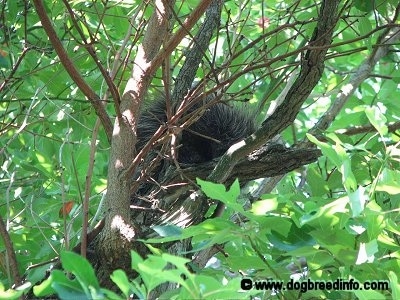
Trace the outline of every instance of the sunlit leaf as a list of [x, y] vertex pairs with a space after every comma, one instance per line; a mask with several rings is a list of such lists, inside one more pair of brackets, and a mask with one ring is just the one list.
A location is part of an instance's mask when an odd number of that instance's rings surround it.
[[387, 134], [388, 133], [388, 129], [386, 125], [387, 120], [386, 118], [380, 111], [377, 107], [369, 107], [367, 108], [366, 108], [365, 112], [368, 118], [371, 123], [379, 133], [383, 136]]

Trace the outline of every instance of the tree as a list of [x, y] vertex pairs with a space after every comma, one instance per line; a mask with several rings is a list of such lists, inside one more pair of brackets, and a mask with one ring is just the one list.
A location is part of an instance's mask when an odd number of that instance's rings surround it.
[[[101, 285], [115, 290], [115, 282], [125, 294], [153, 298], [161, 295], [237, 297], [239, 275], [233, 276], [221, 294], [215, 294], [221, 284], [224, 270], [242, 271], [253, 280], [270, 278], [287, 281], [290, 275], [305, 275], [314, 280], [356, 279], [360, 281], [386, 280], [390, 291], [352, 291], [353, 297], [399, 295], [397, 254], [399, 250], [397, 129], [396, 102], [398, 72], [399, 4], [395, 1], [268, 1], [250, 1], [243, 3], [231, 1], [162, 1], [129, 3], [114, 1], [67, 1], [53, 3], [34, 1], [4, 1], [2, 5], [2, 42], [1, 127], [2, 183], [5, 196], [0, 227], [7, 262], [3, 271], [6, 287], [22, 284], [21, 271], [34, 264], [24, 276], [34, 284], [43, 279], [44, 263], [64, 249], [78, 251], [91, 262]], [[254, 134], [233, 145], [220, 159], [193, 165], [179, 165], [173, 153], [180, 135], [208, 109], [219, 102], [252, 112], [259, 123]], [[165, 98], [166, 120], [143, 147], [137, 149], [137, 129], [144, 102]], [[343, 294], [328, 289], [314, 290], [304, 296], [340, 298]], [[130, 288], [123, 290], [115, 269], [123, 269], [132, 281]], [[61, 260], [65, 269], [72, 268], [75, 257], [64, 253]], [[214, 257], [222, 265], [213, 271], [204, 266]], [[278, 289], [286, 297], [300, 297], [297, 293]], [[253, 290], [241, 296], [267, 293]], [[140, 266], [147, 264], [155, 269], [148, 272]], [[206, 288], [189, 294], [202, 283]], [[152, 283], [150, 279], [155, 273], [161, 278]], [[214, 185], [196, 178], [227, 185]]]

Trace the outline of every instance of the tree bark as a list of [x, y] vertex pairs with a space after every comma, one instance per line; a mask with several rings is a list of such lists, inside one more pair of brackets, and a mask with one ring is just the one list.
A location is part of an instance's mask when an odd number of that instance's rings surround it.
[[[108, 185], [105, 206], [105, 227], [95, 242], [95, 251], [97, 255], [99, 279], [102, 284], [107, 287], [113, 286], [109, 276], [114, 269], [120, 268], [130, 272], [130, 250], [134, 249], [140, 254], [145, 255], [146, 249], [142, 243], [136, 241], [140, 235], [141, 228], [132, 220], [130, 210], [132, 178], [131, 173], [131, 165], [135, 158], [136, 130], [140, 108], [154, 73], [202, 15], [209, 4], [212, 0], [203, 0], [184, 23], [182, 28], [169, 40], [165, 42], [164, 38], [168, 36], [168, 26], [174, 1], [155, 1], [154, 12], [149, 22], [143, 42], [140, 46], [134, 62], [132, 75], [121, 98], [120, 111], [117, 115], [113, 129], [110, 160], [108, 170]], [[163, 51], [158, 51], [163, 43], [166, 42]]]
[[130, 272], [130, 249], [135, 248], [141, 253], [144, 246], [136, 242], [139, 228], [131, 222], [129, 206], [131, 197], [131, 179], [126, 173], [135, 156], [136, 128], [140, 107], [148, 88], [152, 75], [149, 70], [151, 63], [158, 51], [163, 41], [162, 37], [166, 36], [168, 28], [167, 24], [170, 17], [170, 9], [173, 5], [172, 1], [168, 2], [157, 1], [144, 38], [143, 45], [139, 49], [134, 65], [132, 76], [129, 80], [120, 103], [120, 112], [115, 120], [113, 131], [110, 158], [108, 170], [108, 185], [105, 205], [106, 211], [104, 229], [96, 241], [96, 252], [98, 256], [99, 267], [98, 271], [101, 282], [106, 286], [111, 286], [110, 275], [113, 270], [120, 268]]

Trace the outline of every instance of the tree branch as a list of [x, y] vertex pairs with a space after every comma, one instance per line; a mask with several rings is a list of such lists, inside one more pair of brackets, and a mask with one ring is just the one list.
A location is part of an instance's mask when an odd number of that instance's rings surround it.
[[61, 62], [64, 67], [72, 79], [77, 85], [82, 92], [88, 99], [92, 104], [104, 127], [108, 140], [111, 141], [112, 133], [112, 124], [110, 119], [104, 107], [100, 102], [100, 98], [88, 84], [84, 81], [79, 72], [73, 63], [70, 59], [58, 37], [45, 10], [42, 0], [33, 0], [34, 5], [43, 27]]
[[121, 253], [121, 256], [125, 255], [124, 251], [132, 246], [129, 245], [136, 239], [137, 233], [137, 228], [131, 224], [129, 207], [130, 205], [130, 187], [131, 179], [124, 175], [135, 156], [136, 132], [136, 127], [140, 106], [146, 93], [151, 80], [149, 68], [153, 59], [161, 45], [166, 34], [168, 21], [170, 14], [169, 8], [173, 6], [165, 1], [156, 1], [155, 10], [151, 17], [141, 45], [139, 47], [137, 55], [135, 59], [131, 78], [129, 79], [121, 100], [121, 116], [116, 118], [115, 120], [108, 172], [108, 186], [105, 205], [107, 211], [104, 234], [101, 235], [102, 240], [102, 260], [107, 264], [112, 264], [110, 260], [115, 253]]
[[[191, 14], [185, 21], [180, 28], [176, 33], [166, 44], [161, 52], [159, 52], [152, 62], [149, 70], [149, 74], [153, 74], [161, 65], [163, 61], [167, 56], [171, 54], [173, 50], [177, 47], [182, 40], [196, 23], [199, 19], [204, 13], [207, 8], [210, 4], [212, 0], [202, 0], [199, 5], [195, 8]], [[216, 0], [221, 2], [223, 0]]]
[[[376, 132], [376, 130], [374, 126], [369, 124], [368, 125], [362, 126], [357, 126], [348, 128], [341, 130], [336, 131], [341, 134], [347, 135], [351, 136], [350, 135], [362, 134], [365, 133]], [[400, 129], [400, 122], [396, 122], [388, 125], [388, 132], [390, 132], [392, 133]]]
[[251, 136], [240, 142], [232, 146], [228, 151], [220, 160], [208, 179], [214, 182], [225, 182], [237, 162], [242, 158], [261, 146], [292, 123], [296, 117], [302, 105], [314, 87], [318, 82], [323, 72], [325, 56], [331, 42], [334, 28], [338, 19], [337, 13], [339, 2], [338, 0], [326, 0], [321, 3], [320, 16], [312, 37], [309, 43], [312, 49], [307, 50], [302, 60], [300, 74], [289, 91], [285, 99], [270, 117], [263, 122], [262, 127]]
[[[214, 168], [218, 159], [209, 162], [193, 165], [182, 165], [180, 170], [177, 170], [174, 165], [169, 166], [163, 177], [163, 182], [152, 191], [150, 198], [158, 203], [158, 212], [153, 209], [152, 216], [146, 211], [135, 211], [135, 220], [142, 219], [141, 215], [146, 214], [146, 220], [141, 226], [141, 228], [147, 228], [155, 224], [172, 224], [183, 227], [202, 221], [209, 205], [208, 201], [198, 193], [193, 193], [193, 186], [188, 182], [192, 182], [199, 178], [206, 178]], [[229, 186], [236, 178], [240, 178], [240, 184], [243, 185], [252, 180], [264, 177], [271, 177], [284, 174], [316, 161], [321, 155], [321, 150], [313, 148], [309, 149], [291, 148], [287, 148], [278, 144], [269, 144], [262, 147], [238, 163], [236, 167], [229, 176], [226, 181]], [[142, 230], [142, 234], [148, 234]]]
[[[101, 274], [109, 274], [114, 268], [121, 268], [133, 272], [126, 266], [130, 259], [130, 249], [134, 248], [140, 253], [144, 246], [140, 243], [135, 243], [141, 228], [131, 221], [130, 205], [131, 193], [131, 184], [132, 178], [126, 175], [130, 165], [135, 158], [136, 126], [140, 107], [148, 88], [153, 73], [149, 72], [149, 68], [154, 57], [160, 48], [167, 31], [170, 13], [169, 8], [174, 6], [166, 1], [155, 1], [155, 9], [149, 21], [142, 43], [139, 47], [134, 63], [132, 74], [127, 84], [120, 103], [121, 115], [115, 119], [108, 171], [108, 182], [105, 206], [106, 211], [104, 229], [96, 240], [100, 269]], [[111, 285], [110, 277], [106, 275], [101, 282], [106, 285]]]
[[202, 60], [206, 55], [205, 53], [209, 45], [212, 35], [219, 26], [222, 7], [222, 1], [214, 0], [206, 12], [206, 17], [197, 34], [193, 39], [193, 47], [187, 52], [186, 59], [176, 79], [175, 87], [172, 96], [172, 98], [175, 103], [179, 103], [183, 98], [192, 85], [198, 68]]
[[0, 216], [0, 235], [3, 239], [6, 250], [8, 261], [11, 271], [15, 286], [19, 286], [20, 285], [22, 281], [19, 273], [17, 260], [15, 254], [15, 253], [11, 239], [7, 231], [6, 226], [2, 218]]
[[388, 38], [382, 42], [381, 46], [374, 48], [375, 50], [365, 60], [362, 64], [353, 71], [348, 83], [344, 85], [329, 109], [325, 113], [318, 122], [309, 132], [311, 135], [318, 135], [327, 129], [342, 109], [349, 98], [370, 75], [373, 68], [378, 61], [388, 53], [390, 45], [396, 42], [400, 39], [400, 28], [398, 27], [384, 32], [378, 40], [383, 40], [384, 37]]
[[[75, 14], [72, 8], [67, 0], [63, 0], [64, 4], [66, 7], [73, 23], [83, 42], [86, 50], [93, 59], [93, 60], [100, 71], [105, 81], [112, 96], [116, 113], [119, 118], [121, 113], [119, 106], [120, 101], [120, 97], [119, 92], [107, 70], [104, 68], [99, 59], [94, 48], [93, 47], [94, 39], [92, 34], [90, 34], [91, 41], [87, 42], [84, 34], [81, 28], [76, 19]], [[87, 28], [88, 32], [90, 30]]]
[[[229, 176], [226, 181], [228, 185], [233, 182], [236, 178], [240, 178], [241, 185], [243, 185], [252, 180], [286, 174], [291, 171], [316, 161], [321, 155], [321, 151], [317, 149], [284, 148], [283, 146], [276, 144], [268, 145], [262, 147], [238, 163], [235, 168]], [[212, 161], [194, 166], [182, 166], [182, 172], [185, 179], [194, 180], [197, 178], [206, 178], [214, 168], [218, 159]], [[178, 172], [167, 172], [175, 174], [173, 178], [171, 177], [164, 181], [170, 184], [181, 182], [182, 175]], [[275, 150], [275, 146], [279, 146]]]

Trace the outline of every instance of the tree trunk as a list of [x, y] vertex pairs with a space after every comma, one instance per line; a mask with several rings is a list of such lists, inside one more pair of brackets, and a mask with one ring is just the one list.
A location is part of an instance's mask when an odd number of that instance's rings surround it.
[[[148, 27], [142, 47], [138, 52], [133, 73], [123, 97], [114, 127], [109, 168], [106, 207], [105, 228], [97, 239], [95, 252], [98, 253], [98, 271], [104, 284], [110, 285], [109, 276], [111, 271], [119, 267], [130, 273], [130, 249], [134, 249], [144, 257], [147, 253], [147, 248], [141, 243], [137, 242], [137, 238], [145, 238], [152, 234], [151, 226], [155, 224], [173, 224], [184, 227], [201, 222], [210, 205], [209, 201], [201, 195], [191, 183], [194, 177], [204, 173], [205, 177], [214, 169], [209, 178], [216, 182], [227, 183], [237, 176], [242, 178], [244, 182], [258, 177], [275, 176], [316, 160], [321, 152], [313, 149], [287, 149], [283, 147], [276, 148], [274, 144], [264, 147], [270, 139], [287, 127], [294, 119], [309, 94], [320, 79], [324, 66], [325, 55], [331, 42], [333, 30], [338, 20], [337, 15], [338, 1], [326, 1], [321, 4], [320, 17], [313, 35], [309, 43], [310, 47], [303, 56], [300, 73], [283, 102], [263, 124], [264, 125], [243, 143], [235, 144], [219, 161], [214, 170], [215, 162], [191, 169], [183, 170], [164, 164], [157, 180], [163, 188], [157, 199], [152, 199], [145, 210], [133, 210], [132, 216], [129, 209], [132, 192], [131, 175], [135, 160], [134, 146], [136, 142], [136, 128], [139, 110], [152, 76], [161, 60], [157, 50], [161, 45], [160, 36], [166, 36], [169, 13], [169, 5], [157, 7]], [[222, 5], [222, 1], [213, 1], [207, 12], [206, 19], [195, 38], [197, 41], [188, 53], [187, 58], [176, 81], [176, 85], [173, 93], [175, 100], [183, 99], [192, 84], [197, 70], [214, 31], [218, 28]], [[191, 243], [186, 240], [168, 246], [169, 253], [174, 254], [187, 251]], [[171, 47], [182, 33], [178, 31], [165, 45], [166, 51], [172, 51]], [[154, 298], [172, 286], [164, 285], [153, 293]], [[199, 12], [207, 7], [207, 1], [202, 1], [198, 7]], [[193, 12], [193, 19], [189, 19], [188, 24], [195, 24], [194, 19], [199, 17], [198, 12]], [[158, 203], [155, 210], [151, 203]]]

